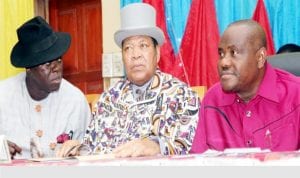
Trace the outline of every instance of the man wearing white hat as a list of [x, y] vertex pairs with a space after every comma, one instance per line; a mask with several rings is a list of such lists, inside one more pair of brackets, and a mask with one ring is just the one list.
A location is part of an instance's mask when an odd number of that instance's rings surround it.
[[[121, 29], [116, 32], [114, 38], [116, 43], [122, 50], [123, 61], [125, 65], [126, 73], [126, 78], [120, 81], [112, 88], [102, 94], [97, 104], [97, 108], [92, 121], [86, 132], [85, 138], [82, 144], [88, 146], [90, 153], [112, 153], [117, 157], [153, 156], [159, 154], [165, 155], [178, 154], [187, 154], [190, 150], [193, 139], [198, 118], [199, 100], [197, 96], [186, 84], [171, 76], [160, 71], [157, 67], [160, 56], [160, 45], [162, 45], [165, 39], [162, 30], [156, 26], [156, 20], [155, 9], [150, 5], [143, 3], [134, 3], [121, 8]], [[78, 150], [69, 151], [72, 146], [78, 146], [79, 142], [70, 141], [66, 143], [58, 154], [58, 156], [66, 156], [80, 154]]]

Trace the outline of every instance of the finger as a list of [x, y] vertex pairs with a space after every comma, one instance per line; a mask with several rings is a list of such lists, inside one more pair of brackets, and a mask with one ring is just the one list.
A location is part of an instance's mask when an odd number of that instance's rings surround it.
[[69, 148], [66, 148], [64, 152], [63, 157], [75, 156], [76, 154], [76, 153], [81, 145], [78, 141], [72, 141], [74, 142], [70, 142], [71, 144], [67, 147]]
[[16, 154], [16, 152], [14, 148], [15, 147], [11, 147], [10, 145], [9, 150], [9, 151], [12, 156]]
[[125, 145], [119, 148], [122, 150], [119, 150], [119, 151], [115, 153], [115, 152], [113, 153], [117, 156], [116, 157], [122, 158], [129, 157], [135, 157], [142, 156], [143, 154], [143, 147], [142, 147], [137, 143], [139, 142], [133, 142], [133, 143]]
[[15, 149], [16, 153], [21, 153], [22, 152], [22, 148], [16, 145]]
[[15, 147], [15, 151], [18, 153], [21, 153], [22, 152], [22, 148], [15, 144], [14, 149]]
[[65, 142], [57, 152], [56, 155], [58, 157], [64, 157], [64, 155], [66, 151], [67, 150], [68, 150], [69, 145], [66, 143]]
[[133, 156], [132, 155], [132, 150], [126, 149], [124, 149], [118, 152], [119, 153], [114, 153], [115, 157], [120, 158], [124, 158]]
[[62, 145], [56, 152], [56, 157], [62, 157], [63, 149], [64, 145]]
[[75, 146], [68, 151], [68, 153], [66, 153], [67, 158], [68, 157], [73, 156], [78, 156], [79, 154], [79, 149], [81, 145], [77, 145]]
[[73, 150], [75, 146], [74, 146], [71, 144], [66, 147], [65, 148], [63, 151], [62, 156], [63, 157], [68, 157], [70, 153], [72, 150], [72, 148]]
[[138, 157], [145, 156], [144, 151], [142, 149], [136, 148], [132, 153], [132, 155], [130, 156], [134, 157]]
[[57, 152], [56, 155], [58, 157], [67, 157], [72, 148], [73, 148], [78, 145], [80, 145], [79, 141], [75, 140], [69, 140], [65, 142]]
[[10, 141], [7, 141], [10, 151], [13, 151], [10, 153], [16, 154], [17, 153], [21, 153], [22, 149], [22, 148], [18, 146], [18, 145]]
[[74, 148], [67, 153], [66, 154], [67, 157], [76, 156], [78, 156], [76, 154], [78, 153], [78, 149]]
[[125, 149], [126, 149], [127, 145], [128, 144], [124, 144], [119, 146], [113, 150], [113, 153], [118, 153]]
[[12, 146], [12, 147], [16, 144], [8, 140], [7, 141], [8, 146]]
[[113, 153], [117, 153], [125, 149], [132, 148], [132, 147], [135, 143], [135, 141], [130, 141], [128, 142], [123, 144], [118, 146], [118, 147], [113, 150]]

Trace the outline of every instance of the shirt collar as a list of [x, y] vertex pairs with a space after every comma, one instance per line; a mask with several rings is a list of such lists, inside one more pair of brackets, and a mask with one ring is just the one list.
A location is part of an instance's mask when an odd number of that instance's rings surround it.
[[[276, 85], [277, 76], [275, 71], [273, 67], [268, 63], [267, 62], [265, 68], [266, 66], [264, 77], [260, 85], [256, 96], [258, 95], [264, 98], [277, 102], [279, 102], [278, 95], [277, 96], [278, 89]], [[221, 84], [220, 86], [219, 84], [220, 90], [218, 91], [222, 91], [222, 101], [223, 101], [221, 105], [225, 106], [226, 105], [230, 105], [234, 103], [236, 101], [234, 100], [239, 100], [239, 98], [237, 94], [232, 92], [230, 93], [224, 93], [222, 90]]]
[[144, 96], [145, 98], [145, 93], [147, 89], [152, 81], [153, 77], [150, 80], [143, 85], [141, 86], [136, 85], [132, 83], [133, 97], [136, 98], [134, 99], [138, 101], [143, 100]]
[[276, 84], [277, 84], [277, 76], [274, 68], [267, 62], [266, 64], [266, 68], [264, 77], [261, 84], [259, 88], [258, 95], [259, 95], [264, 98], [271, 100], [275, 102], [279, 102], [278, 93], [278, 88]]

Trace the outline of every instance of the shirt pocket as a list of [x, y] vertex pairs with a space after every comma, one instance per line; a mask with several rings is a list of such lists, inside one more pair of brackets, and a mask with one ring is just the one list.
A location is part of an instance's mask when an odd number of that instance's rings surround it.
[[294, 122], [283, 122], [282, 125], [274, 124], [275, 125], [270, 125], [269, 134], [268, 136], [266, 133], [265, 137], [270, 137], [264, 139], [269, 139], [270, 144], [271, 142], [270, 149], [273, 151], [292, 151], [297, 149], [298, 141], [298, 134], [297, 127]]

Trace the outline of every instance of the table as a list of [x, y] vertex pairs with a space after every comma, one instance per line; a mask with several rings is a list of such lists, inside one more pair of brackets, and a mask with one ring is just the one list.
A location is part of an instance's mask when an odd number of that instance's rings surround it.
[[28, 160], [15, 160], [10, 164], [0, 164], [0, 178], [18, 178], [22, 177], [27, 178], [55, 178], [66, 177], [70, 178], [85, 177], [92, 178], [96, 177], [113, 178], [127, 177], [134, 178], [141, 178], [147, 177], [158, 178], [162, 177], [167, 178], [181, 178], [206, 177], [204, 178], [217, 177], [229, 178], [242, 177], [244, 178], [249, 177], [270, 177], [275, 178], [277, 177], [300, 178], [300, 153], [298, 152], [249, 153], [235, 153], [213, 152], [215, 153], [197, 154], [192, 155], [172, 156], [142, 157], [138, 158], [114, 159], [100, 159], [83, 160], [79, 158], [56, 160], [39, 162], [35, 162]]

